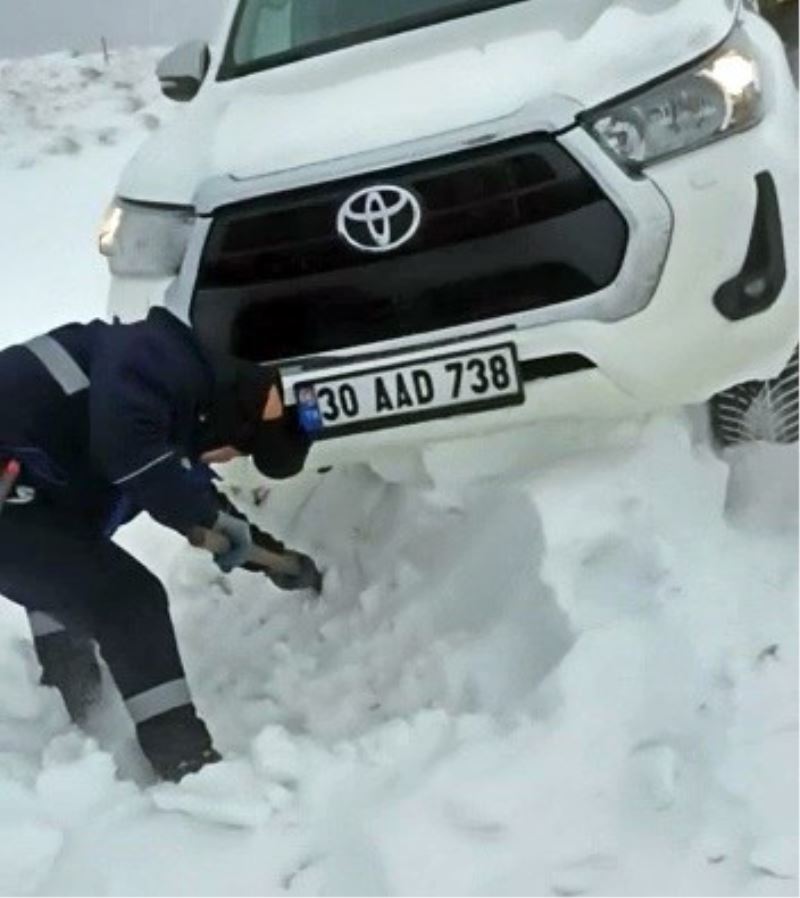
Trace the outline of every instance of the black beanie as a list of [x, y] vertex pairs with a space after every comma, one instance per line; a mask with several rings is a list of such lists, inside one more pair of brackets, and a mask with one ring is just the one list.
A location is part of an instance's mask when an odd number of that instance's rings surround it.
[[283, 402], [282, 382], [279, 370], [274, 367], [241, 362], [228, 369], [220, 390], [214, 416], [218, 437], [215, 442], [220, 445], [231, 444], [242, 453], [252, 456], [255, 465], [262, 474], [273, 479], [283, 479], [296, 475], [303, 467], [311, 445], [310, 437], [300, 428], [295, 407], [284, 407], [284, 417], [273, 421], [263, 421], [263, 414], [271, 389], [276, 386]]
[[228, 442], [241, 452], [248, 455], [253, 453], [259, 427], [262, 422], [263, 411], [272, 387], [281, 389], [280, 374], [275, 368], [243, 362], [236, 365], [226, 378], [215, 406], [216, 423], [222, 442]]

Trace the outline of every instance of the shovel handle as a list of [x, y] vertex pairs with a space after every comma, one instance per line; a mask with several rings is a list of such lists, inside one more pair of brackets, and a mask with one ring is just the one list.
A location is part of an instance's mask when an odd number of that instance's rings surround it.
[[[279, 554], [254, 544], [250, 549], [245, 563], [258, 566], [274, 573], [295, 576], [300, 575], [300, 568], [298, 560], [291, 554]], [[230, 548], [230, 542], [224, 535], [204, 528], [193, 528], [188, 535], [188, 540], [193, 547], [203, 549], [216, 556], [227, 553]]]

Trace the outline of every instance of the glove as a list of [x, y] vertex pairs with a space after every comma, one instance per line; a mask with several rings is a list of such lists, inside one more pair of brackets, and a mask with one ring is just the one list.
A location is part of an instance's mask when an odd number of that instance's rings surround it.
[[229, 551], [214, 556], [214, 561], [224, 573], [229, 573], [235, 568], [243, 565], [246, 561], [253, 543], [250, 523], [243, 519], [221, 511], [216, 520], [213, 530], [226, 537], [230, 544]]

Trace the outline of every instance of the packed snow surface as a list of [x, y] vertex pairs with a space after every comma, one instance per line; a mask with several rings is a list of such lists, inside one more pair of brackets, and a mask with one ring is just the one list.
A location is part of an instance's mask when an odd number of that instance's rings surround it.
[[[307, 476], [256, 507], [248, 489], [236, 498], [258, 521], [319, 558], [329, 571], [322, 600], [279, 594], [265, 579], [239, 571], [225, 578], [203, 557], [145, 519], [123, 533], [120, 540], [167, 578], [190, 681], [226, 761], [177, 787], [152, 785], [112, 696], [89, 739], [69, 724], [58, 695], [41, 687], [23, 615], [10, 604], [0, 603], [0, 894], [284, 895], [289, 894], [786, 895], [797, 894], [797, 449], [751, 446], [720, 456], [711, 448], [699, 411], [607, 424], [576, 422], [503, 434], [487, 440], [426, 447], [413, 465], [384, 463]], [[115, 170], [161, 109], [148, 74], [152, 54], [130, 52], [111, 61], [60, 56], [0, 65], [0, 285], [3, 299], [2, 345], [66, 320], [102, 314], [105, 279], [93, 245], [94, 226], [113, 188]]]

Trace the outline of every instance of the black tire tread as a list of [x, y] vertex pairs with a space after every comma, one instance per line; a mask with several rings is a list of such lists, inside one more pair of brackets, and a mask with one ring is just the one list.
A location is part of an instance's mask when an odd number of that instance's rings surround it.
[[750, 381], [735, 386], [715, 396], [711, 401], [712, 428], [717, 442], [724, 446], [728, 446], [751, 442], [767, 442], [783, 444], [790, 444], [798, 441], [798, 349], [796, 348], [789, 362], [780, 375], [769, 381]]

